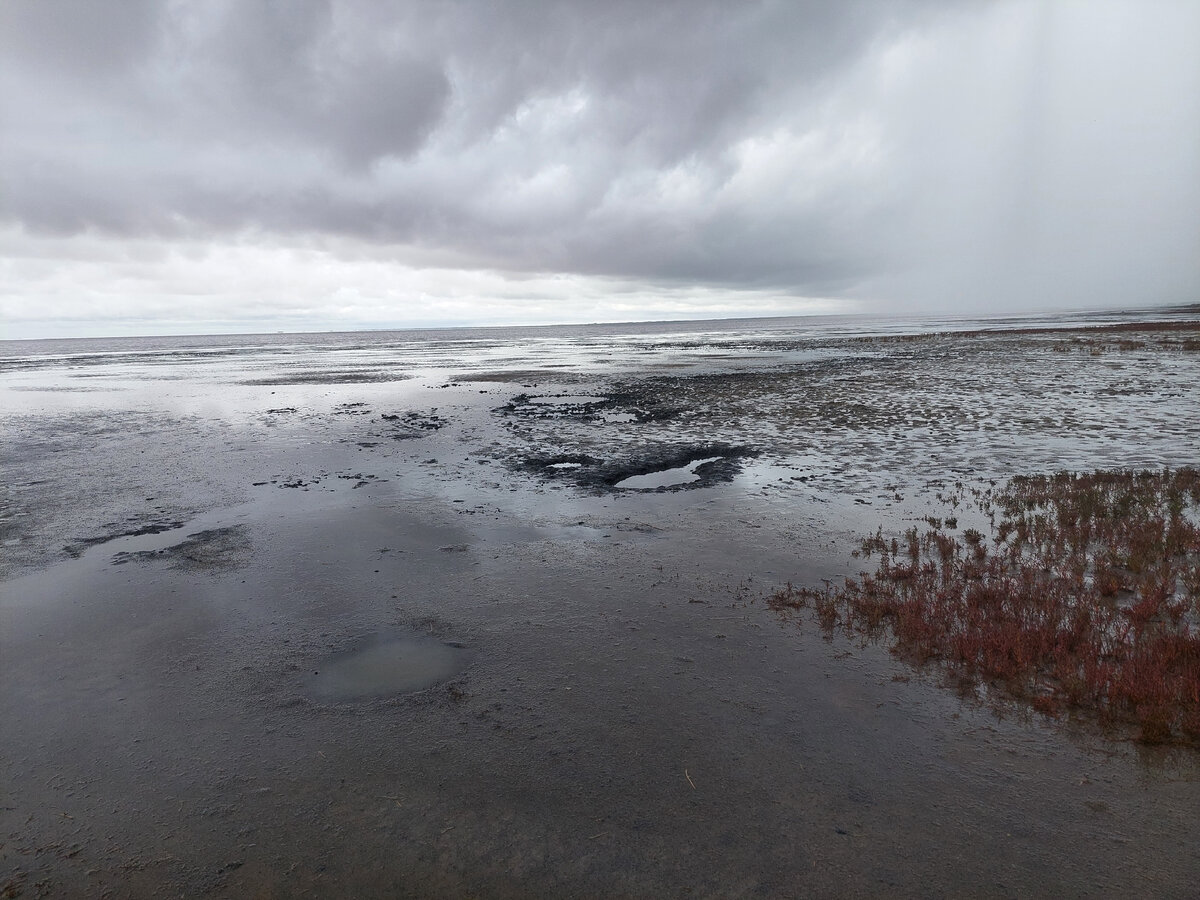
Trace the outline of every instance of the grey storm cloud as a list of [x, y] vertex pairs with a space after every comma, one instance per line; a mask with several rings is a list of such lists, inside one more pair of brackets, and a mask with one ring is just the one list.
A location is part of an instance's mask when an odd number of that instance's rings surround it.
[[[240, 228], [342, 234], [421, 245], [504, 266], [707, 279], [826, 278], [853, 264], [825, 244], [819, 209], [758, 208], [713, 199], [732, 172], [731, 146], [804, 111], [812, 86], [854, 58], [870, 40], [921, 13], [919, 4], [817, 3], [380, 3], [376, 2], [74, 3], [34, 1], [7, 5], [6, 92], [20, 135], [5, 147], [6, 215], [32, 228], [61, 233], [92, 229], [121, 234], [204, 232]], [[653, 203], [662, 173], [677, 170], [699, 196], [683, 206]]]
[[[818, 2], [380, 2], [376, 0], [121, 0], [9, 0], [3, 6], [3, 190], [0, 219], [33, 235], [208, 240], [251, 233], [287, 239], [338, 239], [392, 247], [407, 261], [516, 272], [561, 272], [826, 294], [937, 295], [958, 304], [963, 285], [978, 284], [981, 303], [1014, 292], [1040, 292], [1046, 303], [1073, 293], [1128, 291], [1149, 276], [1156, 298], [1196, 299], [1200, 237], [1200, 69], [1195, 62], [1200, 5], [1159, 0], [1144, 3]], [[1105, 263], [1118, 249], [1130, 266], [1115, 287]]]

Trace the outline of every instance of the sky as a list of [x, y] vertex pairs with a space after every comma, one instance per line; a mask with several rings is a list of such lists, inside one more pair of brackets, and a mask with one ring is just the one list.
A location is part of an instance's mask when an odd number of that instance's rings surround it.
[[1200, 303], [1200, 3], [1195, 0], [862, 0], [463, 2], [360, 0], [4, 0], [0, 7], [0, 338], [646, 320], [843, 312], [979, 314]]

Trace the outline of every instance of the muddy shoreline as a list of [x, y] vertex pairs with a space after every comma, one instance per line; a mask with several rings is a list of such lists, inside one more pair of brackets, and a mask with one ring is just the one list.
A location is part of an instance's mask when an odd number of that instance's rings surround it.
[[[975, 704], [873, 645], [778, 619], [764, 599], [783, 582], [817, 584], [855, 571], [855, 535], [903, 528], [940, 508], [953, 485], [1057, 468], [1194, 464], [1200, 418], [1200, 324], [1104, 333], [1013, 332], [870, 339], [729, 338], [715, 359], [709, 343], [655, 337], [637, 345], [536, 347], [414, 364], [223, 356], [143, 367], [129, 360], [14, 367], [5, 375], [10, 405], [0, 635], [5, 800], [0, 811], [0, 885], [13, 896], [959, 896], [1189, 896], [1200, 879], [1200, 761], [1194, 753], [1109, 740], [1087, 728]], [[666, 470], [685, 480], [623, 490], [623, 480]], [[67, 392], [78, 375], [103, 391]], [[975, 510], [955, 511], [965, 529]]]

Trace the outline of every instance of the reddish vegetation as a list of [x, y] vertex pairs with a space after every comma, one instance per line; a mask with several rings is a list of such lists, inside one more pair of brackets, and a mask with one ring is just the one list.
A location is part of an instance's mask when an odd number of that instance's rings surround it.
[[823, 590], [785, 586], [770, 599], [776, 610], [812, 608], [824, 628], [842, 627], [866, 635], [892, 634], [894, 651], [919, 663], [938, 661], [972, 683], [990, 685], [1052, 717], [1068, 710], [1091, 713], [1106, 724], [1134, 723], [1142, 741], [1200, 745], [1200, 471], [1182, 469], [1139, 473], [1124, 471], [1013, 478], [1003, 489], [977, 493], [979, 503], [995, 524], [991, 538], [969, 528], [959, 537], [935, 527], [888, 541], [880, 532], [863, 542], [863, 552], [880, 558], [876, 571]]

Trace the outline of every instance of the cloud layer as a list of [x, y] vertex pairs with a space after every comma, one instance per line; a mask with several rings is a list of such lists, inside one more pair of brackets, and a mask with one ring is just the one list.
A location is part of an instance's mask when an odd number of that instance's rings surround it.
[[[461, 321], [521, 318], [522, 285], [557, 280], [562, 290], [528, 300], [527, 319], [623, 318], [688, 307], [687, 297], [726, 298], [696, 304], [693, 314], [787, 311], [814, 297], [869, 300], [888, 308], [1013, 308], [1200, 300], [1200, 70], [1200, 6], [1183, 1], [1053, 3], [708, 2], [434, 3], [365, 0], [48, 2], [11, 0], [4, 6], [0, 224], [5, 230], [1, 310], [8, 319], [221, 321], [262, 317], [304, 295], [302, 322], [346, 322], [335, 288], [315, 297], [310, 286], [336, 270], [372, 312], [350, 324], [427, 321]], [[190, 266], [191, 290], [180, 288], [178, 260], [202, 260]]]

